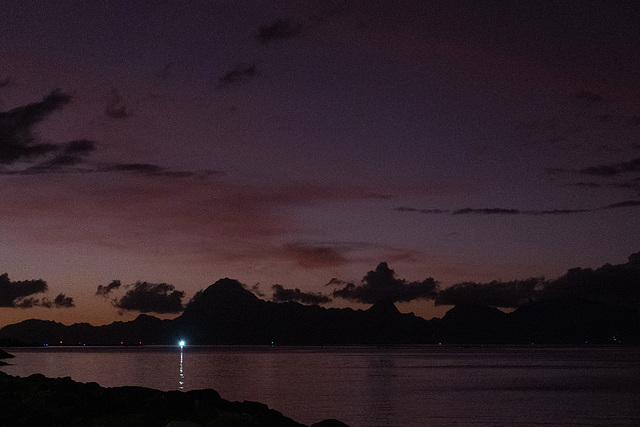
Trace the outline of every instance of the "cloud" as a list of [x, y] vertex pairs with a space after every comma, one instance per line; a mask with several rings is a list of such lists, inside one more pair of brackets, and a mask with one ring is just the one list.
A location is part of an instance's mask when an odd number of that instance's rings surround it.
[[42, 101], [15, 108], [6, 112], [0, 112], [0, 164], [10, 165], [20, 161], [28, 161], [41, 158], [55, 152], [59, 151], [60, 146], [53, 144], [39, 142], [33, 133], [34, 126], [46, 119], [49, 114], [61, 109], [71, 101], [71, 96], [57, 89], [46, 96]]
[[236, 65], [229, 71], [219, 78], [219, 87], [224, 87], [241, 83], [257, 76], [258, 73], [256, 64], [241, 63]]
[[608, 205], [604, 208], [602, 209], [614, 209], [630, 207], [636, 207], [640, 206], [640, 200], [626, 200], [628, 201], [624, 201], [615, 203]]
[[132, 114], [124, 103], [124, 100], [122, 96], [116, 89], [112, 89], [111, 93], [106, 105], [105, 109], [105, 113], [108, 117], [116, 119], [125, 119], [131, 116]]
[[[96, 142], [85, 139], [79, 139], [64, 143], [41, 143], [33, 133], [34, 126], [43, 121], [53, 112], [61, 109], [71, 101], [71, 96], [59, 90], [54, 90], [40, 102], [30, 104], [0, 113], [0, 175], [33, 175], [51, 173], [96, 173], [113, 172], [134, 173], [153, 176], [186, 177], [196, 175], [203, 177], [219, 172], [213, 171], [175, 171], [156, 165], [144, 163], [88, 163], [86, 158], [97, 150]], [[107, 108], [107, 114], [115, 118], [128, 118], [129, 113], [124, 106], [120, 106], [121, 96], [114, 89], [110, 103]]]
[[273, 41], [292, 38], [295, 37], [301, 33], [302, 27], [300, 24], [296, 24], [286, 19], [278, 19], [269, 25], [265, 25], [260, 27], [256, 36], [259, 43], [263, 44], [267, 44]]
[[505, 282], [493, 281], [489, 283], [463, 282], [441, 290], [438, 294], [435, 300], [435, 305], [477, 304], [508, 308], [515, 308], [525, 303], [534, 298], [536, 291], [544, 284], [544, 279], [540, 278], [528, 278], [530, 279]]
[[617, 163], [596, 165], [578, 170], [578, 173], [585, 175], [607, 177], [611, 177], [625, 174], [636, 173], [640, 173], [640, 158], [636, 158], [629, 161]]
[[575, 98], [581, 100], [583, 100], [590, 103], [600, 104], [604, 102], [604, 98], [600, 95], [592, 91], [583, 89], [579, 91], [575, 94]]
[[121, 286], [121, 281], [119, 280], [113, 280], [113, 281], [109, 283], [110, 284], [104, 286], [102, 285], [98, 285], [96, 293], [96, 295], [103, 296], [105, 297], [114, 290], [120, 288]]
[[26, 304], [28, 305], [30, 300], [35, 301], [31, 295], [45, 292], [48, 288], [46, 282], [40, 279], [35, 280], [15, 281], [10, 280], [7, 273], [0, 275], [0, 307], [22, 307]]
[[85, 157], [95, 150], [95, 144], [93, 141], [85, 140], [75, 140], [60, 146], [59, 152], [52, 158], [44, 161], [32, 167], [26, 169], [22, 171], [22, 174], [33, 174], [54, 172], [70, 166], [75, 166], [83, 162]]
[[507, 282], [501, 282], [495, 281], [488, 283], [465, 282], [440, 290], [435, 300], [436, 305], [479, 304], [508, 308], [516, 308], [531, 300], [550, 299], [583, 299], [627, 306], [640, 310], [640, 251], [629, 256], [627, 263], [616, 265], [607, 264], [594, 270], [589, 268], [571, 268], [565, 275], [553, 280], [546, 280], [542, 278], [532, 278]]
[[70, 308], [75, 306], [74, 302], [72, 297], [67, 297], [65, 294], [61, 293], [54, 298], [53, 305], [58, 308]]
[[294, 259], [300, 267], [308, 269], [315, 269], [342, 265], [348, 262], [346, 258], [341, 253], [339, 249], [333, 247], [321, 245], [317, 246], [302, 244], [289, 244], [284, 247], [285, 255]]
[[[454, 210], [438, 209], [422, 209], [407, 207], [398, 207], [393, 210], [400, 212], [413, 212], [423, 214], [433, 214], [437, 215], [441, 214], [458, 215], [508, 215], [512, 216], [519, 215], [537, 216], [556, 215], [570, 215], [630, 207], [636, 207], [640, 206], [640, 201], [636, 200], [626, 200], [597, 208], [585, 209], [562, 209], [540, 210], [522, 210], [510, 208], [466, 208]], [[635, 184], [640, 186], [640, 183]]]
[[19, 302], [14, 306], [20, 308], [25, 308], [42, 307], [51, 309], [52, 308], [71, 308], [75, 307], [72, 297], [68, 297], [64, 294], [60, 293], [53, 301], [46, 297], [44, 297], [41, 299], [33, 297], [24, 298], [18, 301]]
[[175, 65], [173, 62], [169, 61], [164, 65], [162, 69], [155, 74], [155, 76], [165, 81], [173, 79], [175, 74]]
[[191, 298], [187, 304], [185, 304], [185, 309], [189, 308], [193, 303], [199, 299], [204, 292], [203, 288], [202, 290], [201, 288], [200, 290], [196, 292], [192, 298]]
[[332, 296], [357, 301], [362, 303], [373, 304], [380, 301], [401, 302], [406, 302], [418, 299], [431, 299], [435, 298], [437, 294], [438, 284], [433, 278], [428, 278], [420, 282], [408, 282], [403, 279], [396, 279], [394, 270], [389, 268], [386, 262], [381, 262], [374, 270], [370, 271], [364, 276], [360, 285], [341, 281], [337, 279], [332, 279], [327, 285], [344, 285], [343, 287], [334, 290]]
[[53, 301], [46, 297], [38, 298], [33, 295], [46, 292], [48, 289], [47, 283], [40, 279], [35, 280], [15, 281], [10, 280], [6, 272], [0, 276], [0, 307], [23, 308], [43, 307], [46, 308], [70, 308], [75, 306], [72, 298], [67, 296], [62, 293], [55, 297]]
[[589, 268], [575, 268], [568, 270], [566, 274], [557, 279], [550, 282], [544, 287], [539, 297], [556, 298], [585, 299], [622, 305], [640, 309], [640, 251], [629, 256], [627, 263], [616, 265], [606, 264], [594, 270]]
[[266, 295], [261, 291], [259, 283], [257, 283], [255, 284], [249, 288], [247, 289], [257, 296], [262, 297], [263, 297]]
[[138, 281], [134, 285], [130, 285], [131, 288], [119, 299], [114, 300], [114, 305], [124, 311], [138, 311], [144, 313], [150, 312], [161, 313], [180, 313], [184, 308], [182, 303], [185, 293], [182, 291], [177, 291], [173, 285], [162, 283], [156, 284]]
[[12, 81], [13, 80], [9, 77], [7, 77], [5, 78], [0, 80], [0, 88], [3, 88], [8, 86]]
[[291, 289], [287, 289], [280, 285], [276, 284], [272, 286], [273, 292], [274, 290], [272, 300], [276, 302], [296, 301], [305, 304], [317, 305], [327, 303], [331, 301], [330, 297], [321, 293], [303, 292], [299, 288]]

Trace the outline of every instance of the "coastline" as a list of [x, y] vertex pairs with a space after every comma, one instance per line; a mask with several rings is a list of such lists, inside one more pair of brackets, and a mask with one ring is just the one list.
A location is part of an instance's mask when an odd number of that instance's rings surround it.
[[2, 349], [0, 349], [0, 366], [5, 366], [9, 364], [1, 359], [6, 359], [15, 357], [15, 356], [7, 352]]
[[[304, 426], [261, 403], [248, 401], [231, 402], [224, 399], [213, 389], [196, 390], [187, 392], [175, 391], [165, 392], [149, 388], [131, 386], [106, 388], [94, 383], [84, 383], [73, 381], [70, 377], [60, 378], [48, 378], [41, 374], [34, 374], [27, 377], [12, 376], [0, 371], [0, 399], [3, 409], [0, 413], [0, 426], [29, 426], [36, 425], [65, 426], [181, 426], [185, 427], [208, 426], [214, 427], [235, 426], [271, 426], [294, 427]], [[335, 420], [324, 420], [311, 427], [342, 427], [347, 425]]]
[[[58, 378], [49, 378], [41, 374], [34, 374], [27, 377], [13, 376], [0, 371], [0, 403], [3, 409], [0, 413], [0, 425], [17, 427], [37, 425], [62, 426], [143, 426], [192, 427], [205, 426], [209, 427], [244, 426], [260, 427], [265, 426], [299, 427], [304, 425], [284, 416], [279, 412], [261, 403], [248, 401], [233, 402], [222, 399], [217, 391], [210, 389], [186, 391], [162, 391], [150, 388], [133, 386], [115, 387], [103, 387], [94, 382], [85, 383], [74, 381], [70, 377]], [[348, 425], [336, 420], [325, 420], [314, 424], [310, 427], [345, 427]], [[15, 357], [0, 348], [0, 359], [14, 358]], [[0, 367], [9, 364], [0, 360]]]

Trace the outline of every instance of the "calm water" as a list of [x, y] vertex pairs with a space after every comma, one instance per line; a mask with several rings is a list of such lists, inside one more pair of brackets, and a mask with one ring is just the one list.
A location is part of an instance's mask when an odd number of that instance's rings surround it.
[[7, 374], [25, 376], [38, 372], [50, 377], [69, 376], [80, 382], [96, 381], [103, 386], [137, 385], [165, 390], [214, 388], [227, 400], [258, 400], [302, 423], [310, 424], [326, 418], [338, 418], [353, 427], [477, 425], [640, 425], [640, 348], [481, 347], [473, 348], [448, 347], [370, 348], [187, 347], [181, 352], [179, 347], [101, 348], [53, 348], [9, 349], [17, 357], [8, 361], [13, 365], [0, 368]]

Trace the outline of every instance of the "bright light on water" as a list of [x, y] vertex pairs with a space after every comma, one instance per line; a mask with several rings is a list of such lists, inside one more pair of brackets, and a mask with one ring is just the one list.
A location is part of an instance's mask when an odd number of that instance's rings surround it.
[[185, 346], [185, 342], [186, 341], [183, 340], [179, 341], [179, 345], [180, 347], [184, 347]]

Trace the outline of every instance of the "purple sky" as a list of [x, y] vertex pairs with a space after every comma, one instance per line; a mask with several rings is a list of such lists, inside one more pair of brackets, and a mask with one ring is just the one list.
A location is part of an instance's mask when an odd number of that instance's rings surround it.
[[[140, 281], [171, 284], [189, 300], [196, 292], [223, 277], [232, 277], [271, 296], [272, 285], [331, 294], [330, 279], [358, 282], [382, 260], [409, 282], [433, 277], [443, 288], [460, 282], [559, 277], [569, 268], [624, 263], [640, 246], [640, 6], [637, 2], [349, 1], [94, 1], [4, 0], [0, 6], [0, 142], [0, 274], [7, 272], [11, 281], [45, 279], [50, 300], [60, 293], [73, 298], [75, 308], [0, 308], [0, 326], [32, 317], [99, 324], [136, 317], [135, 310], [120, 315], [109, 299], [94, 294], [116, 278], [125, 286]], [[421, 300], [397, 305], [428, 318], [442, 315], [448, 307]], [[19, 122], [16, 117], [28, 107], [50, 109]], [[335, 298], [328, 306], [367, 307]]]

